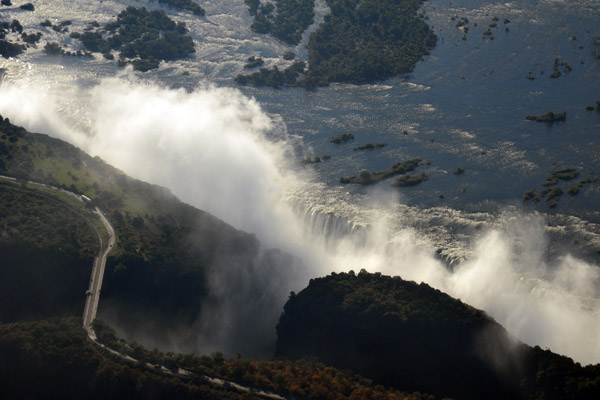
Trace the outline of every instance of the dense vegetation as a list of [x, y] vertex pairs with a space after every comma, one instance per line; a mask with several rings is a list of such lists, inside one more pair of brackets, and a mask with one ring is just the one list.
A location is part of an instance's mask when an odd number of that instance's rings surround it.
[[[31, 133], [13, 125], [6, 119], [0, 119], [0, 174], [46, 183], [89, 196], [105, 213], [116, 230], [117, 244], [108, 260], [102, 291], [102, 302], [105, 306], [112, 304], [116, 311], [112, 316], [133, 329], [138, 325], [149, 320], [156, 322], [157, 332], [145, 331], [145, 335], [160, 334], [163, 325], [187, 325], [199, 317], [209, 301], [218, 303], [221, 299], [217, 288], [208, 286], [209, 275], [214, 279], [222, 275], [232, 275], [228, 280], [231, 287], [248, 294], [243, 300], [250, 314], [255, 314], [248, 304], [255, 300], [258, 305], [268, 292], [265, 286], [287, 287], [289, 277], [295, 270], [293, 257], [279, 251], [264, 249], [254, 235], [239, 231], [207, 213], [181, 203], [166, 189], [129, 178], [97, 157], [93, 158], [71, 145], [44, 135]], [[8, 269], [19, 267], [18, 258], [30, 251], [29, 265], [23, 266], [14, 281], [8, 278], [1, 280], [3, 285], [13, 285], [11, 290], [3, 293], [3, 304], [8, 307], [18, 304], [20, 285], [29, 285], [33, 288], [42, 287], [43, 281], [36, 281], [37, 271], [67, 271], [75, 279], [74, 270], [83, 271], [83, 286], [64, 278], [64, 292], [75, 298], [74, 314], [81, 313], [91, 265], [90, 242], [75, 225], [81, 224], [76, 215], [69, 219], [67, 210], [60, 212], [49, 203], [40, 212], [40, 218], [34, 217], [40, 204], [35, 195], [23, 195], [19, 192], [10, 196], [20, 196], [22, 212], [13, 206], [10, 214], [3, 213], [0, 222], [7, 245], [0, 252], [0, 259], [12, 261], [1, 264]], [[56, 212], [56, 218], [64, 218], [63, 222], [36, 232], [44, 222], [41, 215]], [[256, 327], [239, 327], [232, 321], [232, 331], [240, 330], [239, 335], [250, 335]], [[20, 236], [15, 236], [22, 247], [14, 248], [8, 240], [18, 226]], [[40, 235], [60, 227], [55, 234], [36, 244]], [[54, 262], [60, 259], [62, 253], [72, 258], [62, 267]], [[272, 308], [274, 322], [280, 310]], [[72, 227], [75, 231], [63, 233], [62, 228]], [[263, 274], [270, 276], [268, 283], [262, 278]], [[269, 341], [263, 334], [259, 339]]]
[[306, 64], [302, 61], [296, 61], [289, 67], [282, 71], [275, 65], [272, 69], [262, 68], [259, 71], [249, 75], [237, 75], [235, 78], [236, 83], [243, 85], [250, 84], [257, 87], [268, 86], [278, 89], [285, 86], [295, 86], [299, 77], [304, 71]]
[[34, 11], [35, 9], [34, 5], [31, 3], [28, 3], [21, 5], [19, 8], [23, 10], [30, 11]]
[[259, 57], [252, 56], [248, 57], [247, 62], [244, 66], [244, 68], [249, 69], [260, 67], [264, 64], [264, 60]]
[[[298, 72], [293, 83], [285, 82], [287, 86], [301, 86], [309, 89], [335, 82], [355, 83], [360, 84], [385, 79], [412, 71], [417, 62], [435, 46], [436, 38], [425, 22], [417, 16], [417, 11], [423, 0], [326, 0], [332, 12], [324, 18], [324, 23], [310, 37], [308, 44], [309, 62], [308, 70]], [[276, 37], [291, 44], [297, 44], [301, 38], [301, 33], [312, 21], [313, 1], [275, 1], [276, 6], [269, 2], [263, 4], [258, 0], [245, 0], [250, 12], [255, 18], [252, 29], [260, 33], [271, 33]], [[235, 80], [240, 84], [252, 84], [256, 86], [281, 86], [283, 81], [277, 74], [278, 70], [264, 71], [254, 74], [252, 80], [247, 76], [239, 75]], [[300, 20], [307, 23], [295, 25], [304, 27], [295, 31], [289, 27]], [[276, 76], [276, 85], [271, 85], [271, 76]], [[300, 8], [307, 13], [301, 12], [296, 8]]]
[[572, 167], [567, 167], [552, 171], [541, 184], [544, 188], [537, 193], [534, 189], [529, 190], [524, 193], [523, 198], [524, 203], [531, 202], [533, 205], [539, 203], [542, 198], [546, 200], [546, 204], [548, 208], [554, 208], [557, 206], [562, 194], [566, 191], [569, 195], [574, 196], [578, 194], [581, 189], [593, 183], [600, 181], [600, 176], [593, 176], [594, 172], [590, 173], [591, 177], [578, 180], [576, 184], [571, 184], [568, 188], [564, 186], [564, 191], [561, 187], [555, 186], [563, 182], [569, 182], [580, 176], [580, 169]]
[[200, 398], [205, 399], [265, 399], [260, 395], [249, 392], [242, 392], [225, 385], [210, 384], [200, 376], [186, 376], [166, 371], [152, 365], [166, 365], [175, 370], [179, 365], [197, 373], [225, 379], [260, 389], [273, 391], [296, 398], [308, 398], [324, 400], [352, 399], [389, 400], [417, 400], [431, 398], [417, 393], [409, 394], [376, 386], [372, 382], [357, 375], [349, 374], [313, 361], [256, 361], [224, 358], [219, 352], [209, 356], [198, 356], [191, 354], [162, 353], [156, 350], [150, 351], [134, 343], [128, 343], [114, 337], [114, 332], [104, 324], [95, 324], [100, 341], [135, 357], [138, 362], [127, 361], [106, 351], [88, 339], [85, 331], [81, 327], [81, 318], [71, 318], [0, 324], [0, 390], [4, 398], [82, 398], [101, 399], [124, 398], [140, 399], [157, 398], [182, 399]]
[[0, 55], [5, 58], [14, 57], [20, 54], [24, 51], [26, 47], [20, 44], [11, 42], [5, 39], [8, 34], [12, 32], [17, 32], [21, 34], [23, 33], [23, 29], [21, 25], [18, 20], [13, 20], [12, 23], [4, 22], [0, 22]]
[[5, 301], [0, 303], [0, 321], [10, 321], [68, 314], [79, 314], [82, 309], [94, 255], [98, 252], [100, 232], [89, 213], [83, 206], [77, 207], [76, 200], [52, 191], [6, 180], [0, 178], [0, 252], [2, 259], [0, 266], [0, 290]]
[[20, 54], [25, 50], [25, 46], [17, 43], [13, 43], [3, 39], [0, 42], [0, 55], [5, 58], [14, 57], [18, 56]]
[[239, 355], [236, 359], [224, 357], [219, 351], [209, 356], [205, 355], [165, 353], [156, 350], [150, 351], [135, 343], [129, 343], [116, 337], [114, 330], [98, 319], [93, 325], [99, 341], [109, 347], [145, 363], [164, 366], [173, 371], [183, 368], [196, 374], [220, 378], [227, 381], [232, 381], [250, 387], [295, 397], [327, 400], [356, 399], [384, 399], [388, 400], [403, 399], [415, 400], [428, 397], [417, 394], [409, 394], [372, 385], [372, 382], [360, 376], [340, 371], [318, 362], [302, 360], [295, 362], [279, 360], [271, 361], [245, 360]]
[[309, 57], [309, 69], [300, 82], [305, 87], [322, 86], [332, 82], [366, 83], [391, 77], [410, 72], [421, 58], [435, 45], [436, 37], [424, 21], [417, 17], [417, 11], [423, 0], [326, 0], [332, 14], [326, 16], [323, 24], [310, 38], [308, 45]]
[[205, 16], [205, 10], [192, 0], [158, 0], [159, 3], [168, 5], [172, 7], [190, 11], [197, 16]]
[[153, 370], [142, 364], [129, 363], [103, 350], [88, 339], [79, 318], [68, 318], [45, 321], [0, 324], [0, 392], [3, 398], [65, 398], [110, 399], [120, 398], [135, 399], [258, 399], [262, 398], [249, 393], [243, 394], [231, 389], [210, 385], [206, 382]]
[[111, 50], [119, 50], [119, 65], [132, 64], [135, 69], [141, 71], [147, 71], [158, 67], [161, 61], [169, 61], [182, 59], [195, 52], [193, 40], [187, 33], [187, 29], [182, 22], [176, 23], [167, 16], [163, 10], [155, 10], [149, 11], [144, 8], [135, 8], [130, 6], [117, 15], [117, 21], [107, 24], [102, 31], [98, 26], [81, 34], [77, 33], [74, 37], [79, 39], [88, 51], [104, 53], [106, 59], [111, 59]]
[[526, 399], [533, 398], [556, 399], [595, 399], [600, 395], [600, 365], [583, 367], [568, 358], [515, 342], [502, 328], [484, 313], [426, 285], [362, 271], [358, 274], [343, 273], [312, 280], [307, 288], [298, 294], [291, 294], [278, 325], [277, 355], [294, 359], [312, 357], [337, 367], [351, 369], [379, 383], [407, 390], [425, 390], [440, 396], [452, 396], [463, 399]]
[[260, 0], [244, 0], [248, 7], [250, 15], [254, 16], [254, 21], [251, 25], [251, 29], [257, 33], [266, 34], [270, 34], [276, 38], [290, 45], [296, 45], [301, 41], [303, 32], [312, 24], [314, 16], [314, 0], [275, 0], [261, 4]]
[[[278, 356], [320, 360], [307, 362], [233, 360], [215, 352], [211, 357], [149, 351], [137, 344], [121, 341], [106, 325], [96, 324], [99, 339], [142, 362], [132, 365], [101, 350], [86, 339], [79, 319], [0, 325], [0, 392], [9, 397], [109, 397], [147, 398], [150, 394], [167, 398], [236, 398], [239, 394], [225, 387], [216, 388], [192, 377], [183, 377], [158, 369], [148, 369], [143, 362], [183, 368], [300, 398], [339, 399], [417, 399], [423, 397], [384, 389], [379, 383], [404, 391], [419, 391], [460, 398], [497, 398], [596, 399], [600, 392], [600, 366], [583, 367], [562, 356], [512, 342], [501, 327], [486, 315], [430, 287], [361, 271], [312, 280], [307, 290], [291, 295], [278, 326]], [[118, 312], [134, 326], [152, 314], [163, 326], [196, 316], [211, 293], [207, 271], [225, 271], [251, 281], [243, 297], [268, 295], [259, 276], [252, 275], [259, 266], [276, 286], [284, 283], [278, 266], [292, 264], [282, 253], [261, 252], [256, 238], [231, 228], [215, 218], [179, 202], [164, 189], [128, 178], [121, 172], [63, 142], [19, 128], [0, 117], [0, 173], [18, 178], [18, 182], [3, 180], [0, 187], [0, 288], [3, 294], [0, 322], [81, 313], [96, 239], [94, 225], [86, 216], [86, 206], [69, 195], [23, 182], [28, 178], [89, 195], [107, 213], [117, 232], [118, 242], [107, 268], [102, 301], [118, 304]], [[254, 310], [247, 324], [228, 327], [247, 336], [259, 310]], [[578, 170], [560, 169], [550, 175], [558, 180], [576, 175]], [[374, 382], [325, 366], [322, 362], [363, 374]], [[396, 171], [417, 167], [419, 160], [411, 160], [393, 167]]]
[[38, 42], [39, 42], [42, 36], [41, 32], [37, 32], [32, 34], [30, 34], [23, 32], [21, 35], [23, 41], [29, 44], [34, 44]]

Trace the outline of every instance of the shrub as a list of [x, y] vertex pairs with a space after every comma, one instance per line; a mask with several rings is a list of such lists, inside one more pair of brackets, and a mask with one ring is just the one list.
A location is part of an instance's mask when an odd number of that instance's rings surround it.
[[35, 9], [33, 4], [31, 3], [27, 3], [22, 5], [18, 8], [29, 11], [34, 11]]
[[62, 48], [58, 43], [54, 42], [49, 42], [45, 45], [44, 49], [44, 53], [49, 56], [62, 55], [64, 54], [64, 50]]

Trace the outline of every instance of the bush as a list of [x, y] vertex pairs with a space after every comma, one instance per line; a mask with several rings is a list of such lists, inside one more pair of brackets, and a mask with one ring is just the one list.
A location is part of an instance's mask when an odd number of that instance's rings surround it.
[[44, 53], [49, 56], [63, 55], [64, 54], [64, 50], [62, 48], [58, 43], [54, 42], [49, 42], [45, 45], [44, 49]]
[[99, 33], [95, 32], [86, 32], [80, 35], [79, 39], [82, 43], [86, 49], [92, 52], [105, 52], [110, 50], [110, 46], [108, 44]]
[[254, 16], [254, 21], [251, 25], [251, 29], [255, 32], [263, 34], [270, 34], [274, 37], [288, 44], [295, 45], [299, 43], [305, 30], [313, 22], [314, 14], [314, 0], [274, 0], [274, 4], [269, 2], [261, 4], [259, 0], [245, 0], [245, 3], [248, 7], [250, 15]]
[[5, 58], [14, 57], [18, 56], [20, 54], [25, 50], [25, 46], [19, 44], [15, 44], [7, 41], [5, 40], [0, 40], [0, 55]]
[[354, 138], [354, 134], [350, 133], [348, 134], [344, 134], [328, 138], [330, 143], [338, 144], [345, 143], [350, 140], [353, 140]]
[[371, 143], [367, 143], [360, 146], [354, 148], [353, 150], [357, 151], [358, 150], [368, 150], [379, 149], [384, 147], [388, 144], [384, 143], [379, 143], [375, 144]]
[[27, 3], [22, 5], [18, 8], [29, 11], [34, 11], [35, 9], [33, 4], [31, 3]]
[[264, 65], [264, 61], [261, 57], [250, 56], [247, 60], [247, 62], [244, 66], [244, 68], [249, 69], [260, 67]]
[[41, 39], [42, 35], [40, 32], [36, 32], [38, 33], [32, 34], [22, 33], [21, 36], [24, 42], [28, 43], [29, 44], [34, 44], [38, 42]]
[[406, 174], [408, 175], [403, 175], [397, 178], [394, 183], [392, 183], [391, 187], [400, 187], [413, 186], [421, 183], [427, 180], [428, 178], [427, 174], [414, 175]]
[[530, 201], [535, 204], [539, 202], [540, 198], [535, 192], [534, 190], [530, 190], [526, 192], [525, 192], [523, 196], [523, 202], [525, 203], [529, 201]]
[[[184, 58], [195, 51], [193, 40], [185, 34], [187, 30], [184, 23], [175, 23], [161, 10], [147, 11], [145, 7], [136, 8], [129, 6], [119, 14], [116, 21], [106, 25], [104, 31], [111, 33], [105, 40], [99, 32], [88, 31], [79, 37], [83, 45], [90, 51], [102, 53], [106, 59], [114, 59], [109, 50], [120, 50], [119, 65], [123, 66], [129, 63], [133, 65], [134, 69], [144, 72], [158, 67], [161, 61], [175, 60]], [[182, 4], [186, 2], [169, 2], [169, 4]], [[93, 27], [100, 27], [96, 22]]]
[[235, 82], [242, 85], [249, 83], [256, 87], [265, 86], [272, 87], [278, 89], [284, 86], [293, 86], [297, 83], [298, 78], [305, 68], [305, 62], [301, 61], [297, 61], [282, 72], [279, 70], [277, 66], [270, 70], [266, 68], [262, 68], [257, 72], [250, 75], [239, 75], [235, 77]]

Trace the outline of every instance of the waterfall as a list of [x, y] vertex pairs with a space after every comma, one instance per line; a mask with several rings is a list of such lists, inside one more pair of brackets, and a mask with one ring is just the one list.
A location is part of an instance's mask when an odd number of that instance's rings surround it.
[[302, 221], [305, 234], [323, 241], [328, 249], [335, 247], [337, 241], [341, 239], [348, 239], [353, 241], [356, 246], [362, 246], [366, 244], [367, 228], [344, 217], [335, 214], [332, 210], [328, 210], [325, 206], [318, 204], [312, 204], [304, 200], [297, 197], [292, 197], [287, 200], [291, 206], [294, 213]]

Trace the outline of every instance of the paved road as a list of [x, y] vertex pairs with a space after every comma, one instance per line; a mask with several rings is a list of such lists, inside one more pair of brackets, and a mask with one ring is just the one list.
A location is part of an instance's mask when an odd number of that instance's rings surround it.
[[[91, 276], [89, 289], [86, 292], [86, 300], [83, 317], [83, 326], [87, 331], [90, 337], [95, 338], [95, 334], [91, 327], [91, 325], [96, 316], [106, 262], [108, 256], [112, 251], [116, 241], [116, 237], [114, 229], [97, 206], [95, 212], [105, 226], [109, 236], [107, 247], [104, 247], [101, 234], [95, 229], [99, 239], [100, 245], [99, 254], [95, 257]], [[74, 197], [81, 202], [89, 201], [89, 198], [80, 195], [67, 190], [42, 183], [30, 181], [26, 181], [29, 184], [47, 188], [67, 194]], [[8, 176], [0, 175], [0, 178], [17, 182], [17, 179]]]
[[91, 325], [96, 316], [101, 290], [107, 257], [113, 249], [116, 240], [116, 236], [112, 226], [97, 206], [95, 211], [106, 228], [109, 236], [108, 245], [105, 249], [102, 243], [100, 253], [95, 258], [91, 276], [89, 289], [86, 292], [86, 300], [83, 317], [83, 325], [91, 337], [95, 338], [95, 334], [91, 327]]
[[[98, 345], [105, 349], [109, 352], [130, 362], [138, 364], [138, 360], [114, 350], [98, 342], [92, 324], [96, 316], [104, 273], [107, 258], [112, 251], [116, 241], [116, 237], [114, 229], [100, 209], [96, 207], [95, 212], [98, 216], [106, 228], [109, 236], [108, 244], [105, 248], [101, 236], [97, 230], [100, 242], [100, 250], [94, 261], [89, 288], [86, 292], [86, 300], [83, 317], [83, 326], [86, 330], [90, 338]], [[288, 398], [276, 393], [241, 385], [234, 382], [228, 381], [222, 379], [199, 374], [186, 370], [180, 368], [176, 371], [172, 371], [163, 366], [146, 363], [147, 367], [160, 370], [164, 373], [175, 375], [192, 377], [207, 381], [214, 385], [231, 388], [241, 392], [245, 392], [259, 395], [272, 400], [288, 400]], [[82, 197], [75, 193], [46, 184], [29, 181], [27, 183], [52, 189], [74, 196], [80, 201], [84, 201]], [[0, 178], [16, 181], [16, 179], [11, 177], [0, 175]], [[178, 228], [179, 230], [179, 222], [177, 221]]]

